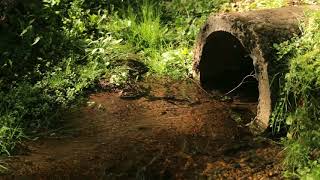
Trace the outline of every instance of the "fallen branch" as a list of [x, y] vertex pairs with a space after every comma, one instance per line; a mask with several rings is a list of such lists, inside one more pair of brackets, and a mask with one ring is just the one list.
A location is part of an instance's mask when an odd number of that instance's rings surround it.
[[146, 172], [148, 167], [150, 166], [163, 155], [163, 150], [164, 152], [163, 147], [160, 152], [157, 156], [153, 157], [149, 163], [141, 168], [141, 169], [137, 171], [136, 176], [137, 179], [142, 179], [140, 178], [144, 177], [144, 173]]

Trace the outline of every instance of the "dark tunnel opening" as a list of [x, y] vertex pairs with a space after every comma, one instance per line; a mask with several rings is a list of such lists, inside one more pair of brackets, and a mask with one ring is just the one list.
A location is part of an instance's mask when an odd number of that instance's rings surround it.
[[253, 61], [250, 57], [249, 54], [238, 39], [228, 32], [219, 31], [213, 33], [206, 39], [206, 43], [203, 48], [202, 54], [199, 66], [200, 73], [200, 77], [201, 85], [207, 90], [216, 90], [224, 94], [229, 93], [227, 95], [236, 96], [251, 102], [257, 102], [259, 96], [258, 85], [258, 81], [254, 77], [254, 70]]

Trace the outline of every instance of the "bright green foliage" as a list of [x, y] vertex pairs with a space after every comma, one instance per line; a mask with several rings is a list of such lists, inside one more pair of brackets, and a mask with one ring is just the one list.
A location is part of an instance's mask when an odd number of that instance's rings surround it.
[[259, 9], [276, 8], [285, 6], [287, 1], [288, 0], [255, 0], [251, 1], [239, 1], [231, 4], [224, 7], [226, 11], [227, 10], [236, 11], [238, 12]]
[[310, 172], [310, 169], [307, 168], [305, 173], [300, 173], [303, 174], [307, 174], [301, 177], [302, 180], [315, 180], [320, 179], [320, 165], [318, 164], [316, 165], [315, 166]]
[[145, 0], [142, 5], [139, 13], [135, 13], [132, 9], [129, 9], [128, 18], [131, 23], [129, 26], [129, 34], [126, 34], [128, 38], [129, 42], [139, 47], [146, 48], [155, 48], [157, 49], [162, 47], [167, 38], [166, 33], [168, 30], [164, 24], [162, 24], [160, 19], [161, 13], [157, 7], [160, 4], [156, 3], [151, 3]]
[[319, 4], [320, 2], [319, 0], [244, 0], [242, 1], [235, 1], [231, 3], [228, 4], [224, 4], [223, 8], [221, 8], [225, 11], [235, 11], [239, 12], [246, 11], [261, 9], [279, 8], [282, 7], [290, 5], [312, 5]]
[[149, 66], [150, 72], [175, 78], [182, 78], [187, 76], [191, 72], [192, 52], [193, 44], [197, 34], [207, 15], [211, 12], [215, 12], [222, 5], [227, 2], [227, 0], [215, 1], [189, 1], [184, 0], [160, 1], [148, 1], [144, 0], [139, 7], [130, 7], [114, 13], [110, 18], [110, 22], [104, 28], [114, 36], [127, 42], [133, 45], [141, 56], [144, 63]]
[[311, 168], [318, 164], [320, 157], [318, 151], [320, 147], [320, 95], [320, 30], [320, 12], [307, 12], [307, 20], [302, 25], [302, 36], [299, 38], [294, 38], [289, 42], [285, 42], [278, 47], [280, 60], [284, 60], [288, 59], [288, 68], [285, 74], [282, 86], [282, 92], [281, 97], [276, 107], [276, 111], [274, 113], [274, 128], [279, 128], [280, 125], [287, 125], [289, 129], [287, 137], [285, 141], [286, 150], [285, 148], [286, 157], [285, 164], [288, 168], [288, 174], [300, 176], [309, 172]]

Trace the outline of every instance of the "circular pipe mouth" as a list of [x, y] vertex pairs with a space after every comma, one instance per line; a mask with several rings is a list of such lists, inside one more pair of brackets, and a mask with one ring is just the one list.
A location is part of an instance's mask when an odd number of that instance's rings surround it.
[[206, 39], [202, 52], [201, 58], [199, 63], [200, 81], [202, 86], [207, 90], [214, 90], [224, 94], [238, 97], [241, 99], [252, 102], [258, 102], [259, 94], [258, 86], [258, 82], [255, 76], [255, 71], [253, 61], [250, 56], [241, 43], [237, 38], [230, 33], [222, 31], [217, 31], [210, 34]]

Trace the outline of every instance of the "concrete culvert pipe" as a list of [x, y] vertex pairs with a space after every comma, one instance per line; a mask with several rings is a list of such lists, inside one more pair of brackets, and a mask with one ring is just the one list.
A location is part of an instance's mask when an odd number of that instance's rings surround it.
[[201, 84], [204, 88], [218, 90], [223, 93], [230, 93], [230, 91], [241, 91], [240, 95], [257, 100], [257, 107], [256, 118], [251, 124], [251, 129], [255, 132], [262, 132], [268, 127], [274, 101], [274, 95], [278, 88], [271, 86], [270, 78], [275, 74], [276, 58], [276, 52], [272, 44], [279, 43], [289, 39], [296, 34], [300, 35], [299, 22], [304, 16], [305, 9], [314, 9], [318, 6], [303, 6], [301, 7], [289, 7], [274, 9], [245, 12], [243, 13], [227, 13], [210, 16], [200, 32], [196, 44], [194, 54], [193, 75]]

